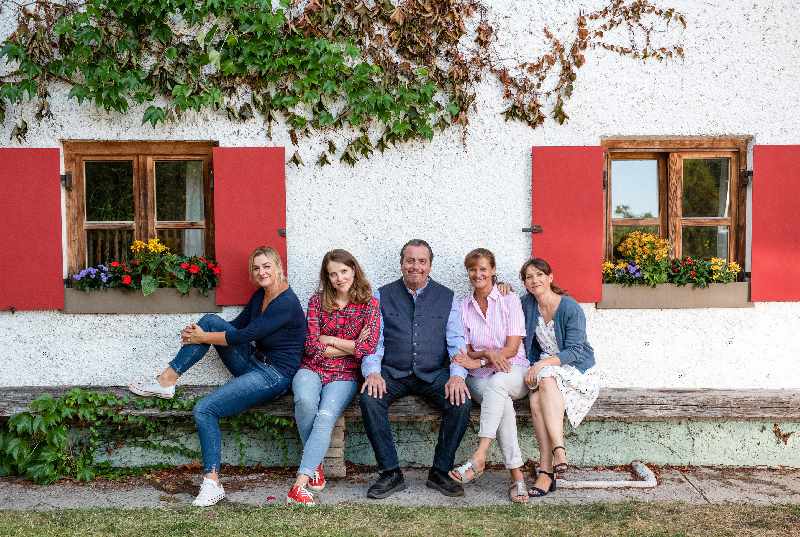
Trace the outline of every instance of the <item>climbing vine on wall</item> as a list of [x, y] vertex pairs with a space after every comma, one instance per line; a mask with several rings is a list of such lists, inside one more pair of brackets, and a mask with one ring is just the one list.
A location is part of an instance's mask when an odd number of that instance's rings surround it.
[[[101, 449], [112, 450], [123, 446], [144, 448], [166, 454], [176, 454], [192, 459], [200, 459], [200, 453], [168, 439], [178, 423], [189, 422], [190, 418], [176, 418], [173, 414], [189, 414], [197, 400], [182, 397], [180, 392], [173, 400], [119, 397], [111, 393], [74, 388], [58, 398], [45, 395], [34, 400], [27, 411], [14, 414], [0, 430], [0, 476], [19, 475], [38, 483], [46, 484], [65, 477], [88, 481], [99, 475], [113, 475], [115, 471], [108, 462], [96, 460]], [[276, 442], [286, 450], [284, 433], [292, 428], [293, 421], [283, 418], [270, 416], [258, 411], [249, 412], [221, 420], [221, 425], [230, 431], [239, 450], [240, 464], [244, 463], [246, 443], [241, 433], [248, 431], [265, 437], [268, 441]], [[159, 411], [168, 416], [153, 420], [146, 409]]]
[[[538, 128], [548, 116], [562, 124], [568, 119], [566, 105], [577, 83], [577, 72], [587, 61], [586, 55], [597, 48], [642, 61], [670, 59], [684, 55], [680, 42], [671, 42], [672, 30], [686, 26], [685, 16], [673, 9], [660, 8], [651, 0], [610, 0], [601, 10], [576, 14], [574, 28], [564, 37], [544, 27], [545, 52], [534, 59], [499, 58], [489, 2], [477, 0], [261, 0], [67, 0], [63, 2], [0, 0], [0, 6], [18, 9], [18, 27], [0, 46], [0, 58], [7, 62], [0, 80], [0, 122], [14, 106], [32, 99], [37, 101], [35, 121], [52, 118], [49, 99], [53, 83], [67, 84], [70, 97], [107, 111], [126, 113], [132, 104], [145, 106], [142, 121], [156, 127], [191, 111], [215, 110], [235, 121], [263, 121], [270, 137], [274, 122], [285, 122], [293, 145], [313, 133], [329, 138], [316, 164], [326, 165], [335, 157], [348, 164], [402, 142], [431, 139], [436, 132], [456, 126], [466, 130], [470, 113], [477, 108], [475, 85], [487, 76], [502, 83], [503, 117]], [[26, 138], [28, 124], [19, 106], [11, 136], [21, 142]], [[303, 164], [298, 151], [290, 162]]]

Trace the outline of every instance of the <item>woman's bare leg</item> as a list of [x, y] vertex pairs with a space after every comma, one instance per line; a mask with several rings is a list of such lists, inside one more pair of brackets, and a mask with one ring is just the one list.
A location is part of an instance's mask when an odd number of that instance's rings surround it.
[[[564, 446], [563, 426], [565, 407], [563, 397], [560, 391], [555, 378], [551, 377], [545, 377], [539, 381], [539, 389], [544, 421], [550, 442], [550, 449], [556, 446]], [[553, 457], [553, 464], [566, 463], [565, 450], [557, 450]]]
[[[552, 453], [552, 446], [545, 422], [542, 405], [540, 389], [531, 393], [529, 399], [534, 430], [540, 452], [539, 463], [540, 468], [546, 471], [552, 471], [553, 466]], [[549, 487], [550, 481], [548, 477], [539, 473], [534, 486], [539, 488], [545, 490]]]
[[160, 385], [166, 387], [174, 386], [177, 382], [179, 375], [172, 367], [168, 366], [157, 378]]

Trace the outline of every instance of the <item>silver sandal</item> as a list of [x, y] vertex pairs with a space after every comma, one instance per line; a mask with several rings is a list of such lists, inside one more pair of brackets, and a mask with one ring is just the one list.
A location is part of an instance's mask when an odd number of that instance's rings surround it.
[[[477, 471], [472, 460], [468, 460], [468, 461], [450, 471], [448, 474], [450, 478], [464, 485], [465, 484], [473, 483], [479, 479], [483, 475], [483, 471]], [[466, 472], [472, 470], [472, 478], [466, 478]]]
[[529, 497], [528, 490], [526, 484], [524, 480], [514, 481], [509, 488], [509, 498], [512, 503], [528, 503]]

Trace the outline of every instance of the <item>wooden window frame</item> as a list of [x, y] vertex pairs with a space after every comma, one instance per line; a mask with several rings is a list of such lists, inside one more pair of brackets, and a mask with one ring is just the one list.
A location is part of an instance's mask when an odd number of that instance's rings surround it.
[[[605, 150], [606, 202], [605, 241], [605, 252], [608, 259], [613, 257], [613, 225], [658, 225], [662, 237], [669, 238], [672, 246], [671, 257], [682, 258], [682, 231], [684, 227], [711, 226], [729, 226], [728, 259], [744, 266], [745, 255], [747, 183], [741, 179], [747, 169], [747, 148], [752, 138], [748, 136], [733, 136], [729, 137], [616, 137], [602, 138], [601, 143]], [[712, 217], [706, 218], [682, 216], [683, 158], [715, 158], [731, 158], [730, 172], [728, 217]], [[654, 159], [658, 161], [659, 181], [659, 214], [657, 218], [643, 219], [614, 219], [611, 195], [613, 178], [611, 172], [612, 160], [631, 160]]]
[[[93, 229], [133, 229], [134, 240], [146, 240], [156, 237], [159, 229], [204, 229], [205, 254], [214, 257], [214, 233], [212, 165], [212, 152], [215, 142], [164, 141], [138, 141], [122, 142], [100, 141], [63, 141], [65, 171], [72, 174], [72, 187], [66, 190], [65, 202], [66, 208], [67, 255], [68, 273], [75, 273], [87, 265], [86, 231]], [[108, 161], [113, 160], [132, 161], [133, 167], [134, 222], [86, 222], [84, 163], [88, 161]], [[206, 217], [204, 221], [158, 222], [156, 215], [155, 162], [163, 160], [203, 160], [204, 209]]]

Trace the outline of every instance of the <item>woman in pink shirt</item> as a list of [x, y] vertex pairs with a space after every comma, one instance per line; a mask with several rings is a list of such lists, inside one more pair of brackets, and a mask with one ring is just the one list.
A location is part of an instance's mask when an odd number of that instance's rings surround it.
[[464, 262], [473, 291], [461, 304], [461, 313], [467, 347], [467, 358], [457, 358], [456, 362], [470, 371], [467, 381], [473, 399], [481, 405], [479, 440], [477, 449], [466, 463], [450, 471], [450, 478], [465, 484], [474, 481], [482, 474], [486, 464], [487, 454], [493, 440], [497, 439], [512, 479], [509, 495], [512, 502], [523, 503], [528, 502], [528, 494], [522, 470], [523, 461], [518, 439], [513, 401], [527, 396], [529, 391], [524, 379], [529, 366], [521, 340], [526, 335], [524, 315], [519, 297], [512, 293], [502, 296], [496, 285], [496, 265], [494, 255], [488, 249], [477, 248], [466, 255]]

